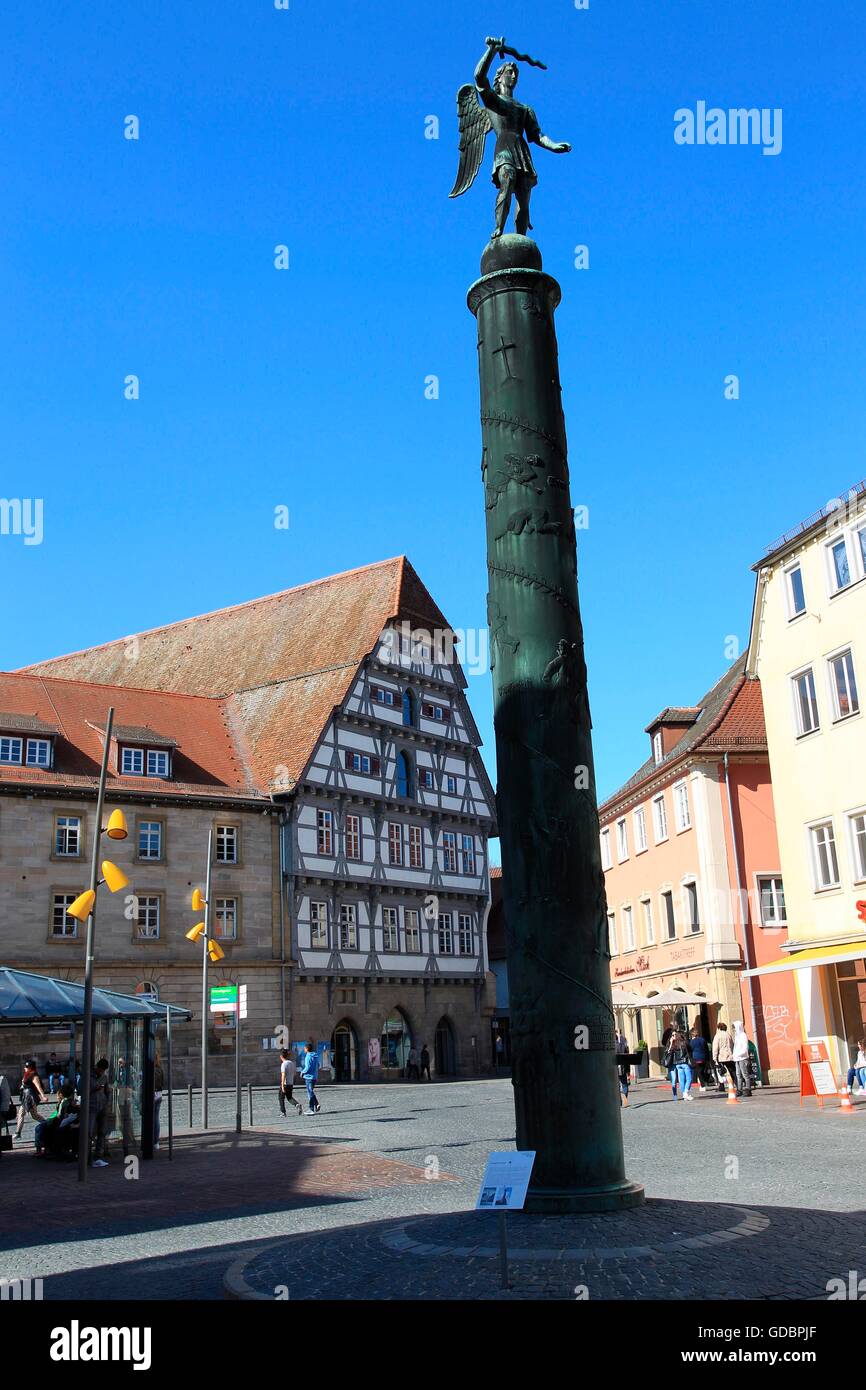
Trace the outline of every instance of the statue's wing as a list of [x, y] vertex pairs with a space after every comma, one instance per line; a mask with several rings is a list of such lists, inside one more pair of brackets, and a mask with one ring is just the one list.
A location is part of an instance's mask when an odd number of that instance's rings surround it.
[[473, 184], [482, 163], [485, 140], [492, 127], [488, 112], [478, 99], [476, 88], [470, 84], [464, 84], [457, 93], [458, 120], [460, 137], [459, 144], [459, 165], [454, 185], [448, 197], [461, 196]]

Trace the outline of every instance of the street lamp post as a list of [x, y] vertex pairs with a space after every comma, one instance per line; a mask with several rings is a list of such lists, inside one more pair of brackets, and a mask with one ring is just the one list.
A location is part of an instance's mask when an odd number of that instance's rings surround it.
[[202, 942], [202, 1001], [201, 1056], [202, 1121], [204, 1130], [208, 1127], [207, 1058], [207, 1043], [209, 1008], [207, 977], [208, 961], [217, 962], [224, 958], [224, 952], [211, 935], [211, 891], [213, 848], [213, 827], [208, 831], [206, 883], [204, 896], [199, 888], [195, 889], [192, 896], [192, 908], [196, 911], [204, 910], [204, 919], [186, 933], [187, 939], [194, 942], [200, 938]]
[[107, 861], [103, 862], [103, 878], [99, 878], [100, 834], [107, 833], [111, 839], [125, 839], [128, 833], [123, 813], [118, 810], [112, 813], [107, 827], [102, 828], [102, 820], [114, 710], [112, 706], [108, 712], [104, 735], [103, 753], [98, 788], [89, 888], [77, 898], [67, 911], [68, 915], [86, 923], [86, 946], [81, 1074], [82, 1078], [78, 1157], [78, 1180], [85, 1183], [87, 1176], [90, 1140], [89, 1132], [92, 1058], [93, 976], [97, 888], [106, 881], [112, 893], [128, 885], [127, 876]]

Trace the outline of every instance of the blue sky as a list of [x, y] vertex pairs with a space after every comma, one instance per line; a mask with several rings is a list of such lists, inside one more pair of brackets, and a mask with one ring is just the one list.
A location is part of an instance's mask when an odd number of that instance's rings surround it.
[[[0, 535], [5, 669], [405, 552], [456, 627], [484, 624], [486, 582], [474, 324], [464, 301], [493, 221], [489, 164], [465, 198], [448, 201], [456, 166], [455, 88], [470, 79], [488, 30], [548, 63], [547, 73], [523, 67], [517, 94], [536, 108], [545, 132], [575, 147], [565, 158], [538, 151], [533, 221], [546, 266], [564, 289], [557, 319], [574, 503], [589, 507], [589, 528], [579, 534], [580, 579], [600, 794], [610, 793], [647, 754], [646, 722], [667, 703], [692, 703], [725, 669], [727, 638], [747, 642], [755, 560], [774, 537], [864, 475], [864, 40], [860, 3], [748, 0], [591, 0], [588, 11], [559, 3], [322, 5], [293, 0], [287, 13], [262, 0], [43, 7], [16, 0], [3, 17], [2, 146], [2, 497], [44, 498], [43, 544]], [[783, 150], [674, 144], [674, 111], [697, 104], [783, 109]], [[468, 690], [493, 768], [490, 678], [473, 676]], [[574, 269], [575, 245], [590, 246], [590, 270]], [[290, 270], [274, 270], [275, 245], [289, 246]], [[139, 116], [140, 140], [124, 140], [124, 117]], [[725, 400], [724, 377], [740, 377], [740, 400]], [[124, 399], [126, 375], [140, 377], [140, 399]], [[290, 508], [289, 530], [273, 528], [277, 505]], [[424, 399], [427, 375], [439, 376], [439, 400]], [[427, 116], [439, 116], [440, 139], [424, 139]]]

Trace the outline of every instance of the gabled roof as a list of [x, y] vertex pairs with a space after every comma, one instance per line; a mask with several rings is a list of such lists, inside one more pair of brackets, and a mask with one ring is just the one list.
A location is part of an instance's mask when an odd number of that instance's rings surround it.
[[[268, 596], [168, 625], [24, 668], [24, 672], [108, 684], [223, 698], [226, 725], [253, 784], [263, 792], [291, 789], [302, 775], [319, 736], [334, 708], [342, 703], [363, 660], [373, 650], [384, 627], [398, 620], [431, 631], [450, 631], [449, 624], [404, 555], [322, 579]], [[174, 734], [170, 721], [153, 725]]]
[[97, 785], [103, 749], [103, 732], [109, 706], [115, 707], [115, 726], [169, 730], [175, 743], [172, 779], [121, 776], [110, 770], [108, 788], [147, 794], [220, 794], [260, 799], [263, 794], [255, 788], [230, 731], [224, 701], [204, 697], [102, 685], [78, 680], [54, 679], [26, 673], [0, 673], [0, 704], [5, 710], [35, 712], [38, 719], [50, 719], [58, 734], [54, 768], [0, 765], [0, 788], [12, 783], [46, 787], [53, 786], [90, 789]]
[[605, 800], [599, 808], [600, 818], [609, 815], [624, 798], [633, 794], [643, 783], [667, 774], [688, 758], [732, 751], [766, 751], [767, 745], [760, 682], [744, 675], [746, 658], [744, 653], [707, 693], [696, 707], [701, 711], [695, 722], [665, 757], [657, 763], [651, 757], [614, 793]]

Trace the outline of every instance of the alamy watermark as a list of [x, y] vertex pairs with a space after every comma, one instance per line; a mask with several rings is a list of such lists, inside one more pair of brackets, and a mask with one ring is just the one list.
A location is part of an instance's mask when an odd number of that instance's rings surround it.
[[41, 545], [44, 536], [43, 519], [44, 504], [42, 498], [0, 498], [0, 536], [18, 536], [23, 537], [25, 545]]
[[763, 155], [778, 155], [782, 149], [782, 108], [730, 108], [708, 107], [706, 101], [698, 100], [694, 111], [689, 108], [679, 108], [674, 114], [675, 127], [674, 140], [679, 145], [761, 145]]

